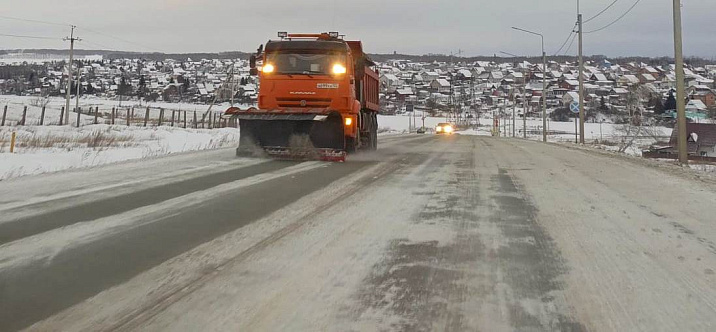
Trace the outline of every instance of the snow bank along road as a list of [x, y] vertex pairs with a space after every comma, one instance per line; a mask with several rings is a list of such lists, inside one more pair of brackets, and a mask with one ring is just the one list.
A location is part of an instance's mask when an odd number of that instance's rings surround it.
[[533, 142], [473, 136], [426, 136], [383, 136], [379, 152], [355, 155], [345, 163], [299, 162], [235, 158], [231, 149], [207, 151], [0, 182], [0, 330], [71, 331], [135, 330], [196, 331], [326, 331], [521, 330], [688, 331], [716, 329], [716, 189], [713, 184], [689, 179], [627, 159]]

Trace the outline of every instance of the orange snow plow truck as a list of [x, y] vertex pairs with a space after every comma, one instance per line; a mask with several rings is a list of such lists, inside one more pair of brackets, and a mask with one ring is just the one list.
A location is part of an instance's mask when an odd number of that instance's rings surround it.
[[375, 65], [364, 52], [360, 41], [348, 41], [336, 32], [313, 34], [293, 34], [278, 32], [279, 40], [271, 40], [250, 58], [251, 75], [259, 75], [258, 108], [240, 109], [234, 108], [227, 110], [226, 114], [239, 119], [240, 139], [237, 155], [244, 156], [256, 155], [257, 152], [280, 158], [344, 161], [346, 154], [360, 149], [375, 150], [377, 146], [377, 113], [379, 109], [379, 76], [373, 68]]

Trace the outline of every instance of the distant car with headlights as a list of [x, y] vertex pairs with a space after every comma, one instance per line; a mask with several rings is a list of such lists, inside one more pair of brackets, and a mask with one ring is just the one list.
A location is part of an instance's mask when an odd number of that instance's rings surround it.
[[435, 130], [436, 134], [447, 134], [445, 135], [453, 134], [454, 130], [454, 128], [451, 124], [447, 123], [440, 123], [436, 126]]

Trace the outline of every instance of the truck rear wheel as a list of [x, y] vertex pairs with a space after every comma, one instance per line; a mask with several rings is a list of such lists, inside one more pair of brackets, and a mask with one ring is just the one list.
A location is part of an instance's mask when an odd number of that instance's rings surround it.
[[369, 127], [368, 136], [369, 136], [367, 148], [369, 150], [376, 150], [377, 148], [377, 127], [378, 129], [377, 121], [377, 117], [375, 114], [371, 114], [369, 118]]

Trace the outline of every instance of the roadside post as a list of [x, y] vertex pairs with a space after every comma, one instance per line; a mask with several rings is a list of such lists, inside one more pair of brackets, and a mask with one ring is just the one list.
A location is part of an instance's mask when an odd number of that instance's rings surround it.
[[43, 106], [41, 112], [40, 120], [39, 124], [41, 127], [44, 123], [44, 120], [46, 108], [47, 107]]
[[[571, 112], [576, 114], [580, 114], [580, 103], [575, 101], [573, 101], [570, 105], [569, 107]], [[579, 137], [578, 124], [578, 119], [580, 118], [575, 116], [575, 143], [579, 144], [580, 135]]]
[[16, 132], [13, 131], [11, 135], [10, 153], [14, 153], [14, 148], [16, 141]]
[[7, 113], [8, 106], [6, 105], [5, 104], [2, 118], [2, 121], [0, 125], [1, 126], [5, 126], [5, 122]]
[[24, 106], [24, 107], [21, 120], [20, 125], [24, 126], [26, 122], [27, 108], [27, 106]]
[[[577, 117], [575, 117], [574, 120], [574, 143], [580, 144], [579, 143], [579, 133]], [[578, 114], [579, 114], [579, 102], [575, 101], [574, 101], [569, 104], [569, 110], [573, 112], [571, 113]]]
[[409, 104], [405, 107], [408, 109], [409, 109], [412, 114], [411, 115], [413, 119], [413, 126], [416, 128], [414, 128], [417, 132], [417, 122], [414, 105], [413, 104]]

